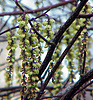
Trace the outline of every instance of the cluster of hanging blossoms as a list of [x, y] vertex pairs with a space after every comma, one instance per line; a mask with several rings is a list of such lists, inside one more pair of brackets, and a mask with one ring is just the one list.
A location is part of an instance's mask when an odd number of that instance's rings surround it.
[[[43, 52], [42, 46], [43, 43], [45, 46], [43, 48], [47, 49], [48, 48], [48, 44], [34, 32], [33, 28], [28, 27], [28, 23], [29, 17], [26, 13], [25, 15], [19, 16], [17, 19], [18, 24], [19, 22], [19, 29], [17, 30], [17, 34], [14, 36], [11, 35], [9, 31], [7, 34], [8, 46], [6, 48], [11, 51], [15, 54], [14, 52], [17, 46], [15, 41], [16, 41], [17, 37], [18, 38], [20, 42], [19, 41], [19, 46], [21, 50], [20, 55], [20, 59], [22, 62], [21, 71], [20, 69], [21, 77], [22, 77], [21, 84], [23, 88], [21, 92], [23, 97], [25, 96], [25, 92], [26, 93], [28, 94], [28, 98], [32, 99], [35, 98], [39, 90], [37, 85], [38, 85], [39, 78], [38, 77], [39, 72], [39, 68], [41, 64], [41, 56]], [[42, 22], [42, 24], [39, 23], [35, 20], [32, 22], [33, 26], [47, 41], [51, 41], [54, 35], [54, 32], [52, 30], [52, 24], [55, 22], [54, 19], [48, 19], [50, 20], [46, 20]], [[10, 55], [9, 55], [7, 59], [9, 62], [9, 66], [7, 69], [8, 70], [9, 67], [9, 74], [10, 75], [12, 75], [12, 67], [10, 66], [13, 66], [15, 61], [14, 58], [15, 56], [9, 52]], [[9, 80], [5, 80], [9, 82], [11, 81]]]

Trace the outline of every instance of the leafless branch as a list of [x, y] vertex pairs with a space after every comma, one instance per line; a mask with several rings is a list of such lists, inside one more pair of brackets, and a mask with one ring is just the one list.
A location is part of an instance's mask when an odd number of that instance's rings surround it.
[[[26, 13], [34, 13], [46, 10], [50, 8], [52, 9], [60, 6], [66, 5], [66, 4], [74, 2], [76, 0], [71, 0], [69, 1], [61, 2], [57, 4], [54, 4], [54, 5], [41, 8], [33, 10], [28, 10], [24, 12]], [[0, 16], [11, 15], [16, 15], [23, 14], [23, 12], [21, 11], [14, 11], [12, 12], [4, 12], [0, 14]]]

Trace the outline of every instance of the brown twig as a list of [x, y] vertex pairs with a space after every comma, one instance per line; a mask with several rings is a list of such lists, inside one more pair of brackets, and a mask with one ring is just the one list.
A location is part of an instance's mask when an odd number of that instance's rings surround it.
[[11, 17], [10, 15], [8, 18], [2, 26], [1, 25], [0, 31], [2, 31], [2, 30], [5, 26]]
[[16, 5], [20, 8], [23, 13], [24, 11], [24, 10], [20, 5], [17, 0], [15, 0]]
[[[57, 4], [54, 4], [54, 5], [41, 8], [40, 8], [33, 10], [28, 10], [24, 12], [26, 13], [34, 13], [46, 10], [50, 8], [51, 6], [51, 9], [61, 6], [66, 5], [66, 4], [74, 2], [76, 0], [71, 0], [69, 1], [61, 2]], [[23, 14], [23, 11], [15, 11], [11, 12], [4, 12], [0, 14], [0, 16], [11, 15], [16, 15]]]
[[80, 15], [76, 18], [89, 18], [93, 17], [93, 14], [78, 14]]
[[0, 35], [4, 34], [4, 33], [14, 29], [19, 28], [19, 26], [15, 26], [15, 27], [10, 28], [0, 33]]
[[47, 40], [40, 34], [39, 34], [32, 24], [30, 20], [29, 21], [29, 22], [34, 32], [41, 38], [49, 45], [53, 45], [53, 43], [48, 41], [49, 40]]
[[14, 90], [13, 90], [9, 92], [1, 94], [0, 93], [0, 97], [7, 96], [11, 94], [16, 92], [20, 92], [20, 89], [16, 89]]
[[42, 14], [41, 14], [38, 16], [29, 20], [30, 21], [34, 20], [35, 19], [39, 18], [46, 15], [46, 13], [52, 8], [50, 7], [49, 9]]
[[21, 89], [23, 87], [19, 86], [14, 86], [16, 87], [8, 87], [0, 88], [0, 92], [9, 91], [17, 89]]

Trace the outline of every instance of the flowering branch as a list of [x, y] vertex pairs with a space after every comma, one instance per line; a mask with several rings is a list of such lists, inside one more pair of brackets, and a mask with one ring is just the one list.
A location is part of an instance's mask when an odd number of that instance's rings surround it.
[[53, 40], [53, 43], [56, 45], [51, 46], [48, 51], [46, 56], [41, 66], [39, 72], [39, 76], [38, 74], [39, 77], [39, 79], [46, 68], [48, 64], [51, 59], [53, 53], [57, 44], [59, 41], [60, 40], [62, 39], [63, 35], [63, 34], [66, 30], [72, 23], [78, 15], [82, 8], [85, 4], [88, 0], [86, 0], [86, 2], [84, 1], [82, 1], [73, 13], [70, 17], [65, 23], [63, 26], [61, 26], [59, 30]]
[[50, 72], [46, 79], [43, 85], [42, 86], [42, 87], [36, 99], [34, 100], [36, 100], [41, 97], [42, 94], [40, 93], [44, 93], [43, 92], [49, 81], [54, 74], [57, 69], [66, 55], [76, 40], [77, 39], [84, 28], [85, 26], [81, 27], [80, 28], [73, 38], [71, 42], [69, 43], [67, 47], [62, 54], [55, 65], [51, 71], [51, 74]]

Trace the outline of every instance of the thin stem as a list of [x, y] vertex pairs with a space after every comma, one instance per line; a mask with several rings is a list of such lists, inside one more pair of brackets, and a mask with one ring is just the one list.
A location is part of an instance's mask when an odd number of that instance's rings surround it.
[[29, 20], [30, 21], [34, 20], [35, 19], [39, 18], [46, 15], [47, 12], [50, 11], [51, 7], [49, 9], [42, 14], [41, 14], [38, 16]]
[[16, 5], [24, 12], [24, 10], [20, 5], [17, 0], [15, 0]]
[[15, 27], [10, 28], [0, 33], [0, 35], [1, 35], [9, 31], [14, 29], [19, 28], [19, 26], [15, 26]]
[[83, 63], [82, 74], [84, 74], [85, 68], [86, 56], [86, 51], [84, 49], [84, 55], [83, 60], [84, 58]]
[[2, 31], [2, 30], [5, 26], [11, 17], [10, 15], [8, 18], [2, 26], [1, 25], [0, 31]]
[[35, 33], [47, 43], [49, 44], [47, 45], [53, 45], [53, 43], [48, 41], [49, 40], [47, 40], [40, 34], [39, 34], [32, 24], [30, 20], [29, 21], [29, 22], [31, 26]]

